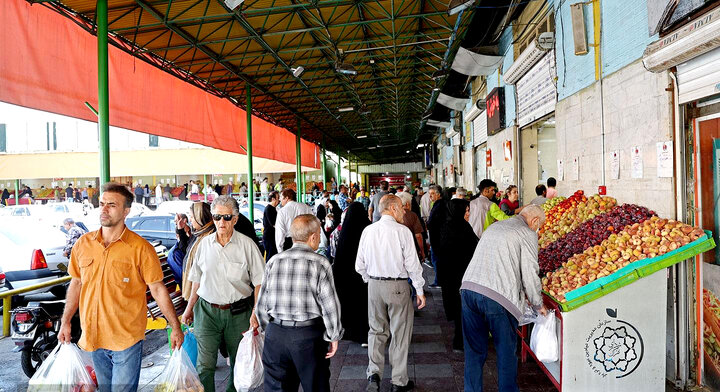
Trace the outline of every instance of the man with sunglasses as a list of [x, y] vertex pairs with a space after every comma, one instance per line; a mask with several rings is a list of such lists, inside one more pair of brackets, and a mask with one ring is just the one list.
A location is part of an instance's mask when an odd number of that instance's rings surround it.
[[483, 179], [478, 187], [480, 194], [478, 197], [470, 202], [470, 213], [469, 222], [479, 239], [482, 235], [483, 231], [491, 224], [498, 221], [510, 218], [491, 200], [497, 191], [497, 184], [493, 181], [489, 179]]
[[[257, 246], [252, 239], [234, 230], [234, 225], [238, 222], [239, 206], [235, 199], [226, 195], [216, 197], [211, 206], [213, 222], [217, 230], [201, 240], [197, 247], [195, 262], [189, 271], [188, 278], [192, 283], [192, 293], [181, 321], [186, 324], [194, 323], [198, 347], [197, 369], [202, 383], [206, 392], [215, 392], [215, 371], [219, 346], [223, 340], [230, 355], [231, 367], [233, 370], [238, 347], [243, 334], [249, 327], [256, 329], [259, 325], [253, 311], [260, 289], [265, 268], [265, 264]], [[226, 391], [235, 392], [233, 377], [231, 372]]]
[[296, 202], [296, 194], [294, 190], [290, 189], [284, 189], [280, 195], [280, 203], [282, 208], [278, 209], [275, 227], [275, 242], [278, 254], [292, 247], [293, 242], [290, 236], [290, 227], [293, 220], [300, 215], [308, 214], [312, 214], [312, 209], [307, 205], [302, 203]]

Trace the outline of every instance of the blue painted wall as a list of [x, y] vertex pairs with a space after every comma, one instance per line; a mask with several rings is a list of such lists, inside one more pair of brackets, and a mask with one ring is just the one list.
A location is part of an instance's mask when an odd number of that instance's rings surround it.
[[512, 25], [507, 27], [501, 36], [499, 44], [499, 53], [504, 56], [503, 62], [499, 71], [487, 76], [487, 92], [489, 93], [494, 89], [498, 87], [505, 87], [505, 124], [507, 128], [515, 125], [516, 110], [515, 95], [515, 86], [505, 84], [502, 75], [512, 64], [514, 60], [514, 53], [512, 49]]
[[[657, 35], [649, 37], [648, 26], [647, 4], [646, 0], [601, 0], [602, 34], [602, 60], [603, 76], [607, 76], [640, 59], [647, 45], [658, 39]], [[556, 33], [556, 55], [558, 100], [561, 100], [595, 83], [595, 48], [589, 45], [594, 44], [593, 12], [591, 4], [585, 5], [585, 22], [589, 48], [589, 52], [584, 55], [575, 55], [570, 12], [570, 3], [566, 0], [554, 0]]]

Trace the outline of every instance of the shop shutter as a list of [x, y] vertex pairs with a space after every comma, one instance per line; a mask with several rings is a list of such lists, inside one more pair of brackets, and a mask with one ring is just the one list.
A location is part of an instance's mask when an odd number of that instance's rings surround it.
[[677, 66], [677, 71], [679, 90], [679, 103], [682, 104], [702, 98], [720, 93], [720, 59], [720, 47], [707, 53], [681, 64]]
[[473, 146], [475, 147], [482, 144], [487, 142], [488, 137], [487, 132], [487, 118], [486, 111], [482, 111], [473, 121]]
[[518, 100], [518, 120], [521, 127], [531, 123], [544, 116], [554, 111], [557, 98], [557, 93], [554, 80], [555, 76], [555, 61], [553, 51], [550, 51], [531, 68], [516, 84]]

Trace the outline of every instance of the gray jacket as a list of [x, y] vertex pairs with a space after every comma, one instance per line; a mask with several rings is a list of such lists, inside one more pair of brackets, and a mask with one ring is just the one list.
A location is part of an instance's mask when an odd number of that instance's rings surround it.
[[531, 230], [520, 215], [509, 219], [497, 222], [488, 227], [482, 236], [476, 248], [472, 259], [464, 275], [461, 289], [470, 290], [483, 295], [497, 302], [518, 319], [522, 316], [525, 306], [525, 299], [526, 295], [532, 306], [538, 307], [542, 306], [541, 283], [539, 276], [538, 255], [538, 237], [535, 231]]

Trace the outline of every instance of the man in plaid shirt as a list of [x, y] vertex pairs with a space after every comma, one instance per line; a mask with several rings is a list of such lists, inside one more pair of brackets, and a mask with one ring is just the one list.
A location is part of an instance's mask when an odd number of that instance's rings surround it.
[[296, 391], [301, 383], [303, 390], [317, 392], [330, 391], [330, 359], [335, 353], [344, 331], [340, 319], [340, 305], [335, 288], [331, 265], [326, 258], [316, 253], [322, 235], [320, 221], [312, 214], [302, 214], [293, 220], [290, 229], [293, 247], [272, 257], [267, 264], [256, 307], [256, 315], [261, 328], [265, 331], [265, 342], [262, 360], [264, 367], [264, 391]]

